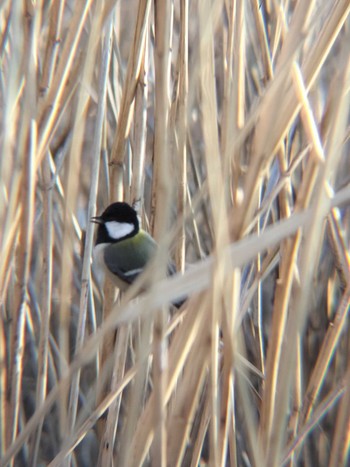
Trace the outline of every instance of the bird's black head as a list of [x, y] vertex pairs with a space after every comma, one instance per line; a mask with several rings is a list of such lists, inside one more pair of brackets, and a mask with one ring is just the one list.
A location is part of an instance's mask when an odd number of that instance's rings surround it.
[[115, 243], [134, 236], [139, 232], [139, 220], [136, 211], [128, 204], [124, 202], [115, 202], [107, 207], [105, 211], [99, 216], [91, 219], [92, 222], [99, 224], [97, 233], [96, 244], [107, 243]]

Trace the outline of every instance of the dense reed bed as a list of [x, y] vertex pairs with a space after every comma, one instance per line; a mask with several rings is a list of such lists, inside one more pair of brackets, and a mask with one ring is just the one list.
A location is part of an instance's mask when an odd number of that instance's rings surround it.
[[[27, 466], [201, 466], [349, 466], [350, 424], [350, 341], [349, 324], [350, 278], [350, 160], [349, 156], [350, 46], [350, 1], [244, 0], [115, 1], [109, 0], [51, 1], [3, 0], [0, 4], [0, 199], [0, 465]], [[125, 200], [136, 207], [146, 228], [160, 244], [151, 289], [139, 295], [144, 276], [122, 296], [92, 264], [94, 226], [89, 220], [114, 200]], [[178, 274], [166, 279], [162, 274], [169, 256], [176, 262]], [[176, 310], [169, 303], [186, 296], [186, 302]]]

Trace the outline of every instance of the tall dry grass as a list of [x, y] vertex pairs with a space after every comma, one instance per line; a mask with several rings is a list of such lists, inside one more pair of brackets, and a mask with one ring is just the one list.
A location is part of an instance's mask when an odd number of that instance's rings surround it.
[[[349, 149], [350, 29], [348, 0], [288, 1], [167, 1], [57, 0], [52, 2], [5, 0], [0, 3], [0, 104], [1, 247], [0, 278], [1, 308], [0, 331], [0, 465], [138, 466], [142, 465], [195, 466], [209, 462], [211, 466], [347, 465], [350, 461], [350, 352], [349, 327], [350, 277], [350, 168]], [[89, 218], [119, 198], [136, 205], [145, 226], [159, 242], [159, 252], [149, 292], [137, 297], [144, 277], [116, 302], [116, 290], [90, 265], [95, 230]], [[183, 273], [163, 278], [169, 254]], [[169, 301], [189, 297], [180, 310], [169, 310]]]

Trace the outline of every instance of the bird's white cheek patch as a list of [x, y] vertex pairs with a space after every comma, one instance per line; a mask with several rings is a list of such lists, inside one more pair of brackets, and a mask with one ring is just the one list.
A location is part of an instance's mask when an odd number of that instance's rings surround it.
[[115, 221], [110, 221], [105, 223], [106, 228], [110, 237], [116, 240], [120, 239], [130, 234], [134, 229], [134, 225], [131, 223], [122, 223]]

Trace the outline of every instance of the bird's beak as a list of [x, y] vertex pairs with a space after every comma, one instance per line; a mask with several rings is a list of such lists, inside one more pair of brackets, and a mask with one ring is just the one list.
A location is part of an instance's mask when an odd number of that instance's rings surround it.
[[91, 222], [98, 224], [103, 224], [103, 222], [101, 218], [102, 217], [100, 217], [96, 216], [98, 217], [93, 217], [91, 218]]

